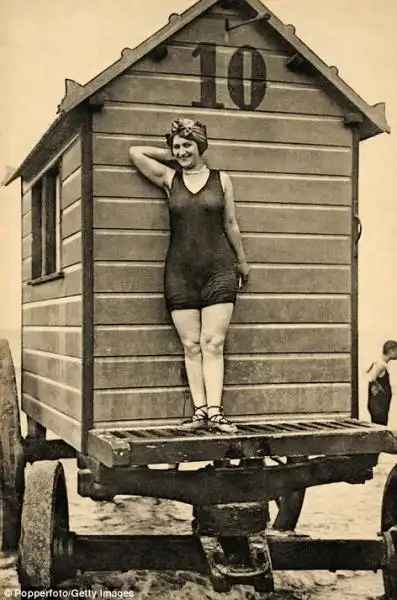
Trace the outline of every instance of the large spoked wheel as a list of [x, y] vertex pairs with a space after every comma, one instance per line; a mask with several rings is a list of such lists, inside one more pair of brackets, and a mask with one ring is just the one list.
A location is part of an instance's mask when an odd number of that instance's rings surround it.
[[381, 530], [385, 537], [387, 552], [387, 565], [383, 570], [383, 576], [385, 592], [385, 598], [391, 600], [397, 598], [397, 552], [396, 554], [397, 546], [397, 464], [391, 471], [386, 482], [383, 495], [381, 518]]
[[24, 475], [25, 461], [21, 436], [20, 417], [15, 374], [10, 347], [8, 341], [0, 338], [0, 481], [0, 552], [16, 551], [20, 532], [20, 525], [22, 501], [24, 484]]
[[67, 492], [64, 471], [61, 462], [44, 461], [35, 463], [27, 470], [21, 524], [21, 533], [19, 545], [18, 572], [20, 583], [22, 589], [55, 589], [60, 582], [73, 576], [71, 540], [70, 536]]

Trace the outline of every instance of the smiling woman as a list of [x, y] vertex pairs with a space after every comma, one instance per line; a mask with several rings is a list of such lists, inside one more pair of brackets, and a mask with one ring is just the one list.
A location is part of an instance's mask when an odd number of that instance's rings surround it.
[[[231, 181], [226, 173], [209, 169], [202, 158], [208, 146], [206, 127], [202, 123], [188, 119], [176, 119], [165, 137], [170, 150], [150, 147], [131, 147], [129, 151], [132, 162], [142, 174], [167, 193], [171, 236], [165, 264], [164, 290], [167, 307], [184, 348], [186, 371], [195, 412], [184, 428], [196, 429], [207, 424], [212, 428], [228, 433], [236, 432], [237, 428], [226, 420], [221, 410], [224, 369], [223, 347], [236, 300], [239, 281], [243, 284], [248, 280], [249, 271], [235, 214], [233, 190]], [[167, 164], [172, 161], [177, 163], [177, 169], [170, 168]]]

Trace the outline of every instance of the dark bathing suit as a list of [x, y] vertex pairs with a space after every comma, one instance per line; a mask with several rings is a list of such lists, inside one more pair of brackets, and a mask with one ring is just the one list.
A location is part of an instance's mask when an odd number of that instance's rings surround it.
[[235, 267], [235, 256], [224, 232], [224, 196], [219, 171], [210, 170], [207, 182], [197, 193], [192, 193], [186, 186], [181, 172], [176, 171], [172, 181], [168, 202], [170, 226], [170, 241], [165, 263], [164, 280], [164, 290], [167, 307], [170, 311], [180, 309], [200, 309], [217, 303], [235, 303], [238, 286], [238, 277]]
[[[392, 391], [388, 370], [382, 376], [378, 376], [374, 382], [370, 382], [368, 388], [368, 410], [371, 416], [371, 422], [381, 425], [387, 425], [391, 399], [392, 397]], [[371, 389], [373, 383], [380, 385], [382, 389], [381, 389], [374, 395]]]

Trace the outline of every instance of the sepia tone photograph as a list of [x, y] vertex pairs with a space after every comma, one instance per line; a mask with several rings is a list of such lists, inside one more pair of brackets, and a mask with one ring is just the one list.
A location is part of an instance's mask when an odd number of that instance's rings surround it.
[[3, 598], [112, 598], [148, 600], [356, 600], [397, 600], [397, 202], [394, 179], [397, 162], [397, 7], [394, 0], [134, 0], [4, 0], [0, 5], [1, 144], [0, 163], [0, 589]]

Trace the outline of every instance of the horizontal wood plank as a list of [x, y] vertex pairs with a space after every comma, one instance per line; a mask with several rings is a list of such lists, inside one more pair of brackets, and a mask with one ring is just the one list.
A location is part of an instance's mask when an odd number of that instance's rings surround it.
[[[232, 111], [204, 109], [200, 109], [200, 118], [206, 125], [210, 141], [219, 139], [230, 140], [239, 140], [276, 143], [294, 143], [344, 146], [349, 147], [352, 143], [352, 133], [350, 129], [344, 126], [342, 118], [324, 118], [311, 116], [297, 115], [258, 113], [243, 111]], [[169, 130], [170, 124], [175, 117], [175, 110], [167, 107], [152, 106], [122, 105], [106, 103], [104, 109], [93, 116], [93, 132], [134, 135], [164, 136], [165, 132]], [[197, 109], [179, 108], [178, 113], [179, 117], [197, 119]]]
[[21, 277], [22, 283], [31, 280], [32, 276], [32, 260], [30, 256], [22, 261], [22, 268]]
[[[273, 144], [218, 142], [213, 142], [207, 151], [209, 164], [216, 169], [240, 171], [245, 169], [248, 165], [251, 172], [310, 174], [325, 175], [350, 176], [351, 171], [351, 153], [347, 148], [278, 145]], [[130, 146], [135, 144], [154, 145], [147, 137], [139, 141], [134, 138], [96, 134], [93, 140], [93, 159], [95, 164], [118, 166], [125, 166], [131, 164], [128, 152]]]
[[82, 197], [82, 183], [81, 168], [76, 171], [62, 183], [61, 194], [61, 206], [63, 210], [76, 201]]
[[[132, 75], [123, 75], [116, 79], [105, 89], [110, 101], [137, 103], [145, 103], [173, 106], [191, 107], [193, 102], [199, 101], [201, 96], [201, 78], [191, 76], [149, 75], [136, 74]], [[320, 89], [298, 85], [269, 83], [263, 100], [255, 110], [259, 112], [294, 113], [298, 114], [332, 116], [343, 116], [343, 109], [332, 97]], [[239, 110], [231, 98], [226, 80], [217, 78], [217, 101], [223, 104], [224, 108], [234, 110]], [[200, 111], [198, 107], [196, 116], [200, 119]]]
[[[327, 412], [347, 412], [350, 408], [351, 389], [349, 384], [297, 384], [295, 385], [255, 386], [225, 388], [223, 396], [223, 403], [226, 415], [235, 416], [289, 414], [299, 413], [304, 414]], [[166, 389], [160, 390], [146, 390], [141, 389], [115, 392], [97, 391], [94, 395], [94, 421], [105, 421], [129, 419], [140, 419], [181, 417], [191, 413], [191, 402], [187, 389], [181, 390]]]
[[[286, 42], [269, 27], [264, 27], [263, 23], [254, 23], [237, 28], [230, 32], [226, 32], [225, 25], [225, 19], [221, 17], [203, 15], [182, 29], [171, 38], [172, 42], [180, 41], [198, 44], [199, 43], [210, 43], [236, 47], [247, 45], [260, 49], [289, 52], [290, 50]], [[244, 22], [248, 19], [236, 16], [233, 20], [233, 24]]]
[[21, 228], [21, 232], [22, 238], [23, 238], [32, 233], [32, 214], [30, 210], [29, 212], [25, 213], [22, 218]]
[[27, 236], [22, 239], [22, 247], [21, 252], [22, 260], [23, 260], [32, 256], [32, 234], [28, 234]]
[[62, 244], [62, 252], [61, 259], [63, 268], [83, 262], [82, 261], [82, 244], [81, 233], [64, 240]]
[[23, 350], [22, 358], [23, 370], [63, 384], [65, 384], [78, 390], [82, 389], [82, 361], [78, 359], [75, 360], [65, 356], [48, 354], [34, 351]]
[[57, 302], [44, 304], [38, 306], [34, 304], [23, 308], [22, 315], [22, 321], [24, 326], [32, 325], [33, 326], [39, 325], [48, 326], [77, 326], [82, 324], [82, 297], [66, 302], [62, 300]]
[[22, 198], [22, 208], [21, 212], [22, 216], [31, 211], [32, 203], [32, 190], [28, 190], [27, 192], [23, 193]]
[[[25, 284], [22, 290], [22, 303], [53, 299], [54, 298], [61, 298], [69, 296], [73, 296], [82, 292], [82, 271], [80, 267], [75, 269], [66, 271], [63, 278], [47, 282], [41, 285], [33, 286]], [[29, 267], [29, 263], [24, 261], [24, 266], [28, 271]]]
[[74, 234], [82, 229], [82, 217], [81, 202], [82, 201], [78, 200], [69, 206], [67, 211], [62, 211], [62, 225], [61, 230], [63, 240], [64, 239]]
[[78, 168], [81, 164], [82, 160], [81, 143], [81, 139], [79, 137], [66, 151], [62, 156], [61, 171], [61, 177], [63, 181]]
[[[269, 174], [256, 174], [248, 173], [230, 173], [233, 184], [236, 200], [240, 202], [269, 202], [326, 205], [340, 205], [349, 206], [351, 202], [351, 181], [347, 178], [300, 176]], [[131, 168], [106, 168], [97, 166], [94, 170], [94, 196], [138, 198], [165, 198], [165, 193]]]
[[[350, 243], [349, 238], [337, 237], [301, 236], [253, 235], [243, 237], [244, 248], [249, 262], [286, 263], [305, 264], [350, 264]], [[164, 260], [169, 239], [167, 233], [145, 233], [129, 232], [111, 233], [101, 230], [96, 230], [94, 234], [94, 254], [95, 260], [124, 260], [155, 261]]]
[[82, 398], [81, 391], [69, 387], [63, 386], [58, 383], [27, 372], [23, 371], [22, 376], [22, 388], [23, 392], [58, 411], [65, 414], [70, 417], [77, 420], [81, 419], [82, 411]]
[[[244, 294], [238, 298], [233, 317], [233, 323], [350, 323], [350, 298], [346, 296], [319, 296], [291, 296], [262, 296]], [[106, 294], [99, 297], [95, 297], [94, 312], [95, 323], [100, 325], [145, 324], [161, 324], [170, 322], [164, 299], [160, 294], [157, 298], [139, 295], [135, 297], [119, 297], [110, 294]]]
[[82, 357], [82, 334], [81, 330], [66, 330], [53, 330], [46, 328], [33, 328], [23, 327], [23, 345], [24, 349], [29, 350], [29, 349], [43, 351], [50, 353], [80, 358]]
[[22, 408], [25, 413], [48, 430], [56, 434], [63, 440], [79, 451], [82, 449], [81, 443], [82, 439], [82, 430], [80, 421], [72, 419], [65, 414], [48, 406], [48, 404], [40, 401], [24, 393], [22, 399]]
[[[293, 233], [338, 234], [350, 235], [351, 230], [351, 211], [347, 208], [327, 208], [310, 206], [298, 207], [276, 205], [236, 203], [236, 213], [241, 232]], [[96, 199], [94, 213], [94, 226], [98, 228], [150, 230], [163, 230], [169, 227], [168, 210], [166, 204], [163, 200], [126, 200]]]
[[[350, 356], [330, 355], [324, 356], [298, 356], [290, 355], [261, 356], [227, 356], [225, 362], [225, 385], [293, 383], [350, 382]], [[124, 358], [104, 359], [96, 358], [94, 368], [94, 388], [101, 389], [143, 388], [180, 386], [187, 385], [187, 381], [183, 357], [176, 358], [166, 357], [156, 359], [150, 358]]]
[[[154, 73], [204, 76], [213, 77], [213, 71], [207, 69], [201, 63], [200, 57], [193, 54], [198, 44], [186, 44], [182, 45], [167, 43], [166, 47], [168, 52], [166, 57], [160, 61], [153, 60], [150, 55], [145, 57], [132, 66], [127, 73], [132, 75], [136, 73]], [[293, 71], [287, 68], [286, 64], [291, 54], [278, 54], [258, 49], [258, 54], [264, 62], [266, 70], [266, 81], [306, 84], [313, 85], [313, 76]], [[217, 77], [227, 78], [231, 59], [238, 48], [232, 47], [218, 46], [215, 59]], [[247, 60], [251, 62], [251, 54], [247, 50], [243, 55], [247, 56]], [[255, 73], [251, 77], [255, 79]]]
[[[348, 326], [341, 325], [329, 326], [277, 326], [273, 325], [241, 326], [231, 325], [226, 341], [225, 354], [256, 354], [285, 352], [286, 348], [291, 353], [309, 353], [350, 352], [350, 331]], [[182, 348], [176, 333], [173, 328], [144, 326], [140, 327], [104, 327], [96, 326], [94, 356], [137, 356], [182, 355]]]
[[[253, 265], [250, 274], [249, 290], [253, 293], [350, 293], [350, 267], [337, 267], [305, 266], [295, 267], [289, 266]], [[96, 292], [116, 292], [163, 293], [164, 264], [149, 264], [109, 262], [105, 264], [96, 262], [94, 266], [94, 283]]]

